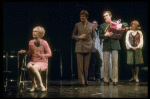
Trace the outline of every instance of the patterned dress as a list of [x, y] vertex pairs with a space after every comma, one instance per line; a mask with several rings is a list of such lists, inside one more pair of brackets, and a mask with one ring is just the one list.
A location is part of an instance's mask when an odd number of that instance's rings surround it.
[[[30, 40], [29, 43], [29, 49], [26, 54], [26, 55], [31, 56], [31, 59], [29, 63], [27, 64], [31, 64], [30, 63], [34, 65], [37, 64], [40, 66], [41, 70], [42, 71], [46, 69], [48, 65], [48, 63], [47, 58], [51, 56], [51, 50], [47, 42], [48, 41], [46, 41], [42, 39], [40, 39], [40, 46], [38, 47], [37, 48], [34, 44], [36, 40], [34, 39], [35, 40]], [[35, 52], [39, 52], [40, 54], [40, 56], [36, 55]]]
[[[131, 30], [129, 30], [126, 35], [126, 40], [127, 54], [127, 64], [133, 65], [136, 64], [143, 64], [144, 63], [143, 58], [142, 52], [143, 42], [143, 36], [141, 31], [135, 31], [135, 32]], [[131, 49], [131, 47], [138, 47], [138, 49], [134, 51], [134, 50]]]

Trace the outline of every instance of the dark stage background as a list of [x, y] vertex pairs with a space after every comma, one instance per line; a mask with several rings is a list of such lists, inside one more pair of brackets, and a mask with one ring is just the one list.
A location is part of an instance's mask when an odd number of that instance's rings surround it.
[[[83, 9], [87, 10], [89, 12], [89, 16], [88, 20], [91, 22], [96, 19], [100, 24], [104, 22], [102, 15], [103, 10], [110, 10], [112, 13], [112, 19], [122, 19], [122, 22], [127, 22], [129, 25], [132, 20], [138, 20], [141, 25], [144, 38], [143, 54], [144, 60], [144, 67], [148, 67], [148, 9], [148, 2], [3, 2], [3, 35], [2, 33], [3, 39], [3, 51], [8, 52], [14, 51], [18, 51], [22, 49], [28, 50], [28, 43], [32, 38], [32, 31], [33, 27], [39, 25], [44, 27], [46, 31], [45, 37], [43, 39], [47, 40], [49, 44], [52, 51], [53, 56], [49, 60], [49, 79], [68, 79], [77, 78], [76, 57], [74, 51], [74, 47], [75, 41], [71, 39], [72, 32], [75, 24], [80, 21], [79, 16], [80, 11]], [[119, 53], [119, 79], [129, 79], [131, 76], [131, 71], [129, 66], [126, 65], [126, 59], [125, 34], [120, 42], [122, 50]], [[17, 66], [12, 64], [13, 68]], [[140, 77], [143, 78], [142, 74]]]

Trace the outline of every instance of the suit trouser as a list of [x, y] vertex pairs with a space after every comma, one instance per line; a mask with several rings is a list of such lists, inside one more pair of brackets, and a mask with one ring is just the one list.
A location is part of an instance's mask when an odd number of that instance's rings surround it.
[[90, 61], [91, 53], [92, 52], [87, 52], [89, 53], [78, 53], [76, 54], [77, 58], [77, 62], [78, 72], [78, 80], [79, 84], [88, 84], [88, 70]]
[[89, 79], [87, 80], [94, 80], [95, 78], [95, 76], [96, 72], [95, 74], [96, 62], [96, 52], [91, 52], [91, 56], [89, 66], [88, 77]]
[[113, 50], [111, 51], [104, 51], [103, 53], [104, 67], [104, 80], [105, 82], [109, 82], [109, 68], [110, 54], [112, 55], [112, 81], [114, 82], [118, 82], [118, 51], [117, 50]]

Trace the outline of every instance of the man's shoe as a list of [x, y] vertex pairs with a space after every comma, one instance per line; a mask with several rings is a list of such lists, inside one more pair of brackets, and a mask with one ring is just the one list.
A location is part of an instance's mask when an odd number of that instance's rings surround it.
[[87, 86], [92, 86], [89, 84], [84, 84]]
[[100, 79], [95, 80], [98, 82], [100, 82]]
[[104, 82], [104, 86], [105, 86], [109, 85], [109, 82]]
[[85, 84], [78, 84], [78, 86], [85, 87]]
[[117, 82], [113, 82], [114, 87], [115, 86], [118, 86], [118, 83]]

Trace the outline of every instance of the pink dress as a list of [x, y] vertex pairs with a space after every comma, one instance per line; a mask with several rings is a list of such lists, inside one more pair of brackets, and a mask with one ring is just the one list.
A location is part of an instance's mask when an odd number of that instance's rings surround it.
[[[46, 41], [42, 39], [40, 39], [40, 44], [41, 46], [40, 47], [36, 47], [34, 44], [34, 42], [37, 40], [33, 39], [35, 40], [30, 40], [29, 43], [29, 49], [26, 54], [27, 55], [31, 56], [31, 59], [29, 63], [28, 64], [30, 63], [34, 65], [37, 64], [40, 66], [41, 70], [42, 71], [46, 69], [48, 65], [48, 63], [47, 58], [50, 57], [51, 57], [52, 53], [51, 54], [51, 50], [47, 42], [48, 41]], [[41, 54], [39, 56], [35, 54], [35, 52], [39, 52]]]

